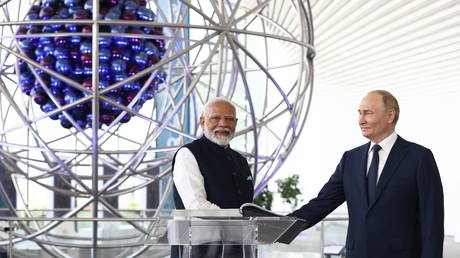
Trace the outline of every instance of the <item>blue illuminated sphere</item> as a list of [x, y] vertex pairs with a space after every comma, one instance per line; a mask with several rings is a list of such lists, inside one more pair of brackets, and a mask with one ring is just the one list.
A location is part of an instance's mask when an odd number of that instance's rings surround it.
[[[92, 90], [92, 37], [74, 36], [59, 36], [51, 37], [41, 36], [41, 33], [90, 33], [92, 29], [91, 25], [71, 24], [48, 24], [46, 25], [28, 25], [19, 27], [17, 31], [19, 38], [19, 45], [27, 56], [47, 68], [55, 71], [79, 83], [88, 90]], [[131, 38], [119, 36], [99, 36], [99, 83], [98, 88], [102, 90], [117, 82], [122, 81], [144, 69], [152, 66], [162, 59], [165, 49], [163, 40], [159, 39]], [[19, 71], [19, 84], [22, 92], [30, 96], [43, 112], [48, 113], [52, 112], [60, 106], [73, 103], [90, 94], [73, 87], [51, 76], [42, 70], [28, 65], [21, 59], [18, 63]], [[40, 4], [32, 6], [26, 16], [25, 20], [42, 20], [65, 19], [79, 20], [92, 19], [93, 13], [93, 0], [42, 0]], [[155, 13], [146, 7], [145, 1], [137, 0], [100, 0], [100, 20], [126, 20], [155, 21]], [[49, 117], [54, 120], [59, 119], [61, 124], [64, 128], [70, 128], [77, 125], [83, 129], [91, 126], [92, 117], [91, 110], [91, 102], [87, 101], [67, 109], [67, 116], [61, 112], [52, 113]], [[127, 83], [104, 94], [117, 104], [126, 106], [131, 103], [134, 98], [144, 85], [149, 76], [145, 76], [140, 79]], [[161, 29], [146, 26], [110, 25], [101, 25], [99, 29], [101, 33], [118, 33], [162, 35]], [[164, 82], [166, 76], [164, 72], [160, 72], [155, 77], [152, 82], [133, 105], [133, 110], [138, 111], [146, 101], [152, 99], [159, 84]], [[100, 124], [109, 124], [122, 113], [122, 109], [105, 101], [100, 101]], [[125, 114], [120, 122], [127, 123], [133, 114]], [[42, 78], [43, 86], [35, 76], [31, 69], [35, 69], [36, 74]], [[20, 35], [34, 35], [38, 36], [20, 38]]]

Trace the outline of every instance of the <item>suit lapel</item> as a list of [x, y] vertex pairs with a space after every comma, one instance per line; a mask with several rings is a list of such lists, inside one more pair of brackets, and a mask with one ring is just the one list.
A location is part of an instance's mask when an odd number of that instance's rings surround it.
[[397, 168], [402, 159], [406, 156], [407, 152], [407, 141], [398, 136], [397, 140], [391, 150], [382, 172], [378, 181], [377, 188], [377, 192], [375, 198], [373, 202], [369, 204], [369, 210], [379, 198], [389, 181], [397, 171]]
[[367, 191], [367, 174], [366, 176], [367, 168], [367, 164], [368, 152], [370, 144], [369, 142], [361, 147], [360, 153], [359, 157], [361, 158], [357, 164], [359, 164], [359, 168], [355, 171], [359, 174], [355, 177], [359, 179], [358, 186], [360, 192], [362, 197], [362, 199], [366, 206], [367, 206], [368, 202]]

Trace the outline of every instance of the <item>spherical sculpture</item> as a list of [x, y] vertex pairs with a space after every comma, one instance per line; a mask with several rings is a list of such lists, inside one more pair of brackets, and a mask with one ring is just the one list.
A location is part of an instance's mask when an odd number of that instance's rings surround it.
[[[168, 206], [172, 188], [171, 160], [178, 147], [201, 136], [202, 132], [198, 122], [205, 103], [213, 97], [226, 96], [237, 108], [238, 122], [235, 137], [229, 144], [247, 158], [252, 169], [256, 193], [260, 192], [279, 169], [294, 146], [305, 124], [312, 94], [313, 56], [313, 31], [308, 1], [231, 1], [101, 0], [38, 0], [28, 4], [23, 1], [7, 1], [2, 4], [1, 26], [0, 51], [0, 180], [0, 201], [0, 205], [13, 215], [33, 218], [37, 216], [82, 217], [97, 218], [111, 216], [120, 218], [138, 216], [159, 217]], [[102, 223], [78, 224], [70, 230], [62, 221], [35, 223], [17, 222], [22, 231], [15, 234], [12, 243], [19, 243], [25, 238], [35, 242], [37, 247], [54, 257], [73, 257], [72, 248], [92, 250], [94, 256], [110, 249], [114, 257], [134, 257], [146, 255], [154, 248], [142, 244], [156, 228], [156, 223], [144, 225], [128, 220], [117, 225]], [[31, 210], [56, 209], [53, 214], [38, 213]], [[9, 241], [0, 239], [0, 247], [8, 246]]]
[[[61, 105], [70, 104], [92, 93], [92, 37], [76, 36], [62, 36], [52, 37], [43, 35], [45, 33], [76, 33], [81, 32], [90, 33], [93, 28], [89, 25], [67, 24], [33, 24], [20, 26], [16, 34], [19, 38], [19, 45], [26, 56], [34, 60], [47, 68], [55, 71], [83, 85], [85, 89], [79, 89], [67, 84], [37, 68], [30, 67], [22, 59], [18, 63], [21, 90], [26, 94], [31, 96], [44, 112], [48, 113], [57, 109]], [[134, 75], [141, 70], [154, 65], [161, 59], [165, 52], [163, 39], [126, 38], [120, 37], [100, 36], [98, 40], [99, 54], [99, 79], [98, 88], [102, 90], [115, 83]], [[37, 5], [33, 5], [28, 12], [25, 19], [29, 21], [68, 19], [80, 20], [91, 19], [93, 15], [93, 1], [62, 1], [43, 1]], [[100, 1], [99, 19], [109, 20], [153, 21], [156, 15], [143, 4], [139, 4], [135, 1]], [[76, 125], [83, 129], [91, 125], [92, 115], [91, 102], [87, 101], [69, 109], [67, 115], [61, 112], [49, 117], [54, 120], [59, 119], [61, 124], [65, 129]], [[133, 95], [137, 94], [149, 77], [145, 76], [114, 89], [105, 95], [118, 104], [126, 106], [130, 104]], [[117, 25], [105, 25], [100, 27], [99, 32], [124, 33], [131, 33], [149, 35], [162, 35], [161, 30], [143, 26]], [[139, 109], [148, 100], [152, 99], [159, 83], [165, 80], [165, 74], [161, 73], [149, 83], [147, 88], [140, 96], [134, 106]], [[102, 124], [108, 125], [122, 113], [121, 109], [113, 106], [106, 102], [101, 102], [99, 110]], [[43, 36], [20, 38], [23, 35], [39, 33]], [[124, 123], [129, 121], [130, 114], [119, 121]]]

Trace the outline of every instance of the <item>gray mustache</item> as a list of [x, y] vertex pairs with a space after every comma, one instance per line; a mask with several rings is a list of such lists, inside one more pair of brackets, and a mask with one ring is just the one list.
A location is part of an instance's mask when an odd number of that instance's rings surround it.
[[215, 128], [213, 131], [213, 133], [215, 133], [219, 131], [222, 131], [226, 132], [231, 133], [230, 129], [226, 128], [225, 128], [219, 127], [221, 128]]

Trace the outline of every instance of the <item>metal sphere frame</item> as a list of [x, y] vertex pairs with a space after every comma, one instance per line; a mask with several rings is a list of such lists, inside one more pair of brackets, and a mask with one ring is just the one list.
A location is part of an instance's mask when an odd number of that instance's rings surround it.
[[[280, 168], [294, 146], [304, 126], [309, 109], [313, 87], [313, 59], [315, 55], [312, 18], [308, 1], [293, 0], [287, 1], [268, 0], [236, 1], [163, 1], [159, 0], [147, 1], [147, 6], [158, 15], [154, 22], [101, 20], [96, 16], [88, 20], [44, 20], [24, 21], [25, 13], [35, 1], [21, 1], [3, 0], [0, 4], [0, 161], [2, 166], [9, 171], [26, 218], [34, 218], [28, 202], [29, 189], [25, 190], [20, 181], [30, 182], [50, 191], [80, 199], [79, 203], [57, 220], [44, 224], [16, 221], [23, 232], [15, 234], [12, 243], [31, 240], [52, 257], [71, 257], [57, 247], [76, 248], [90, 248], [94, 258], [98, 248], [134, 248], [131, 253], [122, 252], [116, 257], [137, 257], [149, 248], [142, 244], [156, 224], [152, 222], [146, 227], [126, 217], [104, 198], [130, 194], [160, 180], [167, 181], [153, 218], [158, 217], [169, 197], [172, 185], [170, 160], [179, 146], [201, 136], [198, 123], [204, 104], [214, 96], [226, 96], [237, 108], [239, 123], [232, 147], [244, 154], [250, 163], [254, 177], [256, 193], [260, 192]], [[17, 41], [27, 37], [83, 36], [92, 38], [92, 85], [99, 85], [98, 37], [139, 37], [139, 34], [107, 33], [99, 32], [99, 26], [112, 24], [162, 27], [164, 36], [140, 35], [165, 40], [166, 54], [157, 64], [103, 90], [89, 90], [79, 83], [48, 68], [26, 56]], [[37, 68], [88, 94], [76, 102], [60, 106], [50, 113], [43, 113], [32, 100], [18, 89], [17, 60], [23, 60], [32, 68]], [[134, 110], [132, 105], [120, 105], [103, 94], [144, 76], [150, 76], [140, 92], [144, 91], [158, 71], [166, 71], [167, 81], [160, 86], [154, 100], [140, 110]], [[101, 208], [126, 222], [137, 232], [138, 244], [101, 244], [98, 233]], [[53, 230], [68, 218], [75, 217], [86, 209], [91, 210], [92, 232], [83, 244], [56, 242]], [[74, 127], [70, 129], [58, 128], [57, 122], [47, 119], [52, 115], [63, 112], [85, 101], [91, 101], [93, 120], [91, 128], [83, 129], [69, 116]], [[92, 25], [92, 33], [60, 33], [25, 35], [14, 35], [20, 25], [66, 24]], [[102, 100], [124, 111], [109, 126], [99, 127], [99, 104]], [[57, 187], [49, 180], [56, 175], [67, 187]], [[19, 209], [7, 200], [8, 209], [16, 216], [20, 216]], [[123, 114], [132, 114], [132, 120], [126, 124], [119, 123]], [[114, 169], [114, 174], [106, 175], [101, 172], [102, 165]], [[93, 13], [99, 13], [99, 0], [93, 0]], [[0, 183], [0, 195], [7, 199], [5, 187]], [[0, 247], [6, 248], [10, 241], [0, 238]], [[147, 173], [156, 168], [157, 174]], [[130, 186], [124, 183], [133, 181]]]

